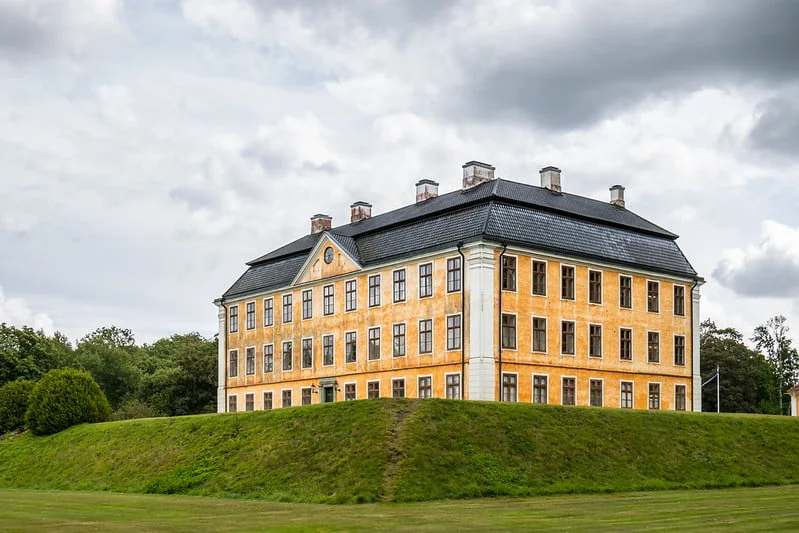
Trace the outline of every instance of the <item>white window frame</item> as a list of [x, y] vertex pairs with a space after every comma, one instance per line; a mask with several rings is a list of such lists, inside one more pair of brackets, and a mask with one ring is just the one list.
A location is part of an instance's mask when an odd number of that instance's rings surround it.
[[519, 393], [520, 387], [519, 376], [519, 372], [510, 372], [504, 371], [501, 373], [500, 388], [500, 401], [505, 402], [504, 395], [504, 375], [514, 375], [516, 378], [516, 395], [515, 400], [512, 401], [508, 400], [507, 403], [519, 403]]
[[[252, 376], [256, 375], [257, 371], [257, 359], [256, 345], [250, 346], [245, 346], [245, 359], [244, 357], [245, 363], [245, 376]], [[253, 360], [254, 364], [253, 365], [253, 373], [247, 372], [247, 350], [252, 349], [254, 355]]]
[[[687, 296], [688, 292], [685, 284], [676, 283], [672, 283], [672, 315], [675, 317], [683, 318], [683, 319], [687, 317]], [[680, 315], [674, 313], [674, 291], [676, 287], [682, 287], [683, 291], [683, 313]]]
[[[427, 262], [419, 263], [416, 270], [417, 272], [417, 290], [419, 299], [433, 298], [436, 292], [435, 289], [435, 272], [434, 261], [429, 261]], [[430, 264], [430, 273], [431, 287], [430, 294], [425, 296], [421, 296], [421, 289], [422, 285], [421, 280], [422, 277], [421, 272], [421, 268]], [[406, 283], [407, 281], [407, 275], [406, 277]]]
[[[344, 314], [357, 312], [359, 307], [358, 302], [358, 282], [357, 277], [345, 280], [344, 279], [343, 292], [344, 301], [343, 302], [344, 310]], [[348, 310], [347, 301], [348, 296], [347, 292], [347, 284], [350, 282], [354, 282], [355, 286], [355, 305], [354, 309]]]
[[[627, 380], [623, 379], [619, 381], [619, 408], [630, 409], [635, 409], [635, 384], [634, 380]], [[629, 383], [632, 385], [631, 398], [631, 406], [628, 408], [623, 406], [622, 385], [624, 383]], [[647, 405], [648, 403], [648, 396], [647, 398]]]
[[[240, 412], [238, 399], [239, 393], [230, 393], [227, 395], [227, 399], [226, 412], [233, 412], [237, 413]], [[235, 398], [236, 400], [236, 411], [230, 411], [230, 398]]]
[[[587, 299], [587, 303], [590, 305], [597, 306], [601, 307], [604, 306], [604, 278], [605, 278], [603, 270], [594, 268], [587, 268], [587, 272], [586, 277], [588, 286]], [[591, 302], [591, 272], [598, 272], [600, 275], [600, 302]], [[575, 288], [575, 294], [576, 292], [576, 286]]]
[[[568, 320], [560, 319], [561, 327], [559, 331], [559, 339], [560, 355], [566, 357], [576, 357], [576, 352], [577, 320]], [[567, 322], [572, 323], [574, 327], [573, 330], [573, 345], [573, 353], [564, 353], [563, 338], [563, 323]]]
[[[372, 326], [367, 328], [367, 334], [366, 338], [367, 348], [367, 361], [381, 361], [383, 352], [382, 347], [383, 343], [382, 328], [381, 326]], [[379, 353], [377, 358], [372, 358], [370, 354], [371, 343], [370, 334], [372, 330], [378, 330], [378, 349]], [[392, 356], [393, 354], [393, 336], [392, 338]]]
[[[381, 272], [376, 274], [371, 274], [367, 276], [367, 309], [376, 309], [382, 307], [382, 300], [383, 302], [382, 293], [383, 287], [382, 280], [382, 276]], [[378, 283], [377, 298], [379, 299], [379, 303], [375, 305], [370, 304], [371, 296], [371, 284], [370, 286], [371, 279], [376, 277], [378, 279]], [[393, 285], [392, 290], [393, 292]], [[393, 300], [393, 294], [392, 297]]]
[[[239, 379], [241, 375], [239, 371], [240, 364], [239, 353], [239, 348], [228, 349], [227, 366], [227, 375], [228, 379]], [[230, 366], [232, 352], [236, 352], [237, 357], [236, 362], [236, 376], [231, 375], [230, 371], [231, 365]]]
[[[605, 340], [604, 329], [603, 324], [597, 323], [589, 322], [587, 326], [587, 355], [589, 359], [604, 359], [604, 344]], [[598, 326], [600, 329], [600, 355], [591, 355], [591, 326]]]
[[502, 288], [503, 280], [503, 266], [501, 260], [499, 266], [500, 274], [500, 278], [499, 280], [502, 293], [518, 293], [519, 285], [519, 256], [515, 254], [506, 253], [502, 255], [502, 259], [509, 258], [515, 258], [515, 289], [513, 290]]
[[[458, 352], [462, 351], [464, 342], [463, 335], [463, 320], [462, 313], [455, 313], [451, 314], [445, 315], [445, 321], [446, 337], [445, 344], [447, 352]], [[450, 317], [454, 317], [457, 316], [460, 318], [460, 324], [459, 328], [461, 333], [458, 336], [458, 342], [461, 347], [449, 349], [449, 328], [448, 326]], [[393, 338], [392, 341], [393, 344]]]
[[[619, 290], [617, 295], [618, 299], [617, 305], [620, 310], [628, 311], [632, 311], [634, 308], [634, 275], [618, 272], [618, 286]], [[630, 307], [625, 307], [621, 306], [621, 277], [630, 278]]]
[[[661, 335], [659, 330], [647, 330], [646, 341], [646, 348], [647, 346], [646, 355], [646, 360], [647, 364], [653, 364], [662, 365], [662, 349], [661, 351], [662, 340]], [[653, 362], [649, 360], [649, 333], [658, 333], [658, 362]]]
[[[464, 261], [460, 255], [445, 257], [446, 283], [446, 294], [456, 294], [460, 293], [463, 289], [465, 276], [464, 277], [465, 270], [464, 265]], [[449, 291], [449, 260], [458, 260], [460, 263], [460, 289]]]
[[[424, 356], [433, 355], [435, 352], [435, 332], [434, 317], [428, 318], [417, 319], [417, 354], [420, 356]], [[430, 320], [431, 329], [430, 334], [431, 340], [430, 345], [431, 349], [428, 351], [422, 352], [421, 347], [421, 322]], [[406, 354], [407, 352], [407, 326], [406, 328]]]
[[[321, 353], [322, 367], [334, 367], [336, 363], [335, 351], [336, 343], [336, 338], [335, 333], [328, 333], [322, 335], [322, 351]], [[325, 337], [333, 337], [333, 362], [330, 364], [324, 364], [324, 341]]]
[[[573, 375], [561, 375], [560, 388], [560, 398], [561, 400], [560, 405], [569, 406], [575, 406], [579, 405], [577, 399], [578, 401], [578, 380], [577, 376]], [[564, 382], [563, 384], [564, 379], [574, 379], [574, 404], [564, 404], [563, 402]]]
[[272, 406], [269, 410], [273, 410], [275, 407], [275, 401], [274, 394], [273, 390], [269, 389], [271, 390], [264, 390], [261, 395], [262, 403], [261, 410], [267, 410], [265, 406], [264, 397], [265, 394], [271, 394], [272, 400]]
[[[416, 378], [417, 392], [416, 399], [424, 399], [434, 398], [434, 383], [432, 374], [425, 374], [421, 375], [417, 375]], [[430, 397], [422, 398], [420, 395], [420, 391], [421, 389], [419, 385], [419, 380], [425, 378], [430, 378]], [[407, 390], [406, 395], [407, 397]], [[407, 387], [407, 381], [406, 384]]]
[[[313, 337], [301, 337], [300, 350], [300, 359], [301, 357], [300, 366], [300, 370], [314, 369], [314, 346]], [[311, 340], [311, 366], [304, 366], [304, 350], [303, 343], [307, 340]]]
[[[258, 301], [254, 300], [244, 302], [245, 308], [245, 331], [249, 331], [257, 329], [257, 302]], [[249, 323], [247, 315], [248, 315], [248, 307], [251, 303], [253, 307], [253, 326], [249, 328]]]
[[[314, 293], [313, 288], [310, 288], [301, 290], [301, 320], [313, 320], [315, 314], [313, 307], [314, 297]], [[305, 316], [305, 304], [304, 297], [306, 292], [310, 292], [311, 296], [311, 301], [310, 299], [311, 307], [311, 316], [307, 318]]]
[[[392, 348], [391, 350], [392, 358], [403, 358], [407, 357], [408, 351], [408, 325], [406, 321], [399, 322], [393, 322], [392, 325], [391, 346]], [[394, 325], [400, 325], [401, 323], [404, 327], [404, 336], [405, 340], [404, 345], [404, 353], [401, 355], [394, 355]]]
[[[393, 304], [403, 304], [407, 302], [408, 298], [408, 280], [407, 267], [392, 270], [391, 281], [391, 300]], [[403, 282], [404, 284], [404, 298], [401, 300], [396, 300], [395, 298], [394, 283], [395, 285], [394, 277], [394, 273], [400, 271], [404, 271], [405, 277]]]
[[[592, 377], [589, 376], [588, 381], [588, 406], [597, 407], [605, 407], [604, 397], [605, 395], [604, 378]], [[598, 381], [602, 383], [602, 392], [601, 405], [597, 406], [591, 406], [591, 381]]]
[[248, 397], [252, 396], [252, 411], [256, 411], [255, 400], [255, 396], [254, 392], [249, 392], [245, 393], [245, 401], [244, 412], [248, 412], [247, 407], [247, 403]]
[[[271, 297], [263, 298], [262, 312], [263, 314], [263, 327], [265, 328], [270, 327], [274, 327], [274, 311], [275, 307], [274, 302], [274, 296]], [[268, 325], [266, 322], [266, 304], [267, 300], [272, 302], [271, 310], [272, 320]]]
[[[444, 374], [444, 386], [445, 384], [444, 393], [444, 399], [463, 399], [463, 380], [461, 372], [450, 372]], [[447, 376], [459, 376], [458, 388], [459, 394], [458, 398], [447, 398]]]
[[[561, 301], [570, 302], [576, 302], [577, 288], [576, 290], [577, 278], [577, 269], [576, 265], [572, 264], [564, 263], [560, 263], [559, 282], [559, 295]], [[563, 298], [563, 267], [569, 267], [573, 269], [573, 276], [572, 278], [574, 286], [573, 287], [573, 298]]]
[[[680, 383], [674, 383], [674, 393], [673, 398], [674, 398], [671, 410], [682, 412], [688, 412], [688, 385]], [[680, 386], [684, 388], [685, 394], [685, 400], [684, 404], [686, 409], [678, 410], [677, 407], [677, 403], [676, 401], [677, 397], [676, 393], [677, 387], [681, 387]], [[661, 405], [662, 403], [662, 397], [661, 399]]]
[[[646, 312], [650, 314], [655, 314], [659, 315], [661, 313], [662, 305], [662, 295], [661, 284], [659, 280], [656, 280], [647, 278], [645, 287], [646, 303]], [[649, 283], [651, 282], [657, 284], [658, 288], [658, 296], [657, 300], [658, 304], [658, 311], [650, 311], [649, 306]]]
[[[274, 342], [270, 343], [264, 343], [262, 346], [262, 354], [261, 358], [262, 368], [262, 374], [273, 374], [275, 369], [275, 364]], [[265, 356], [264, 351], [267, 346], [272, 346], [272, 371], [267, 371], [263, 361]]]
[[[550, 405], [549, 399], [550, 391], [550, 383], [549, 374], [547, 373], [534, 372], [531, 376], [531, 403], [538, 405]], [[542, 404], [537, 404], [534, 402], [535, 396], [535, 377], [542, 377], [546, 378], [546, 402]]]
[[[548, 317], [542, 316], [532, 315], [530, 324], [531, 326], [531, 342], [530, 347], [532, 353], [544, 354], [548, 353], [549, 344], [548, 334], [549, 322]], [[545, 322], [544, 334], [545, 346], [545, 350], [541, 351], [535, 349], [535, 319], [543, 319]]]
[[[291, 388], [281, 388], [280, 405], [280, 409], [284, 408], [283, 403], [283, 394], [286, 390], [290, 392], [290, 397], [291, 405], [285, 408], [289, 408], [297, 406], [296, 405], [294, 399], [293, 393], [293, 389]], [[274, 406], [274, 397], [273, 399], [273, 408]]]
[[408, 396], [407, 391], [408, 393], [408, 382], [405, 376], [391, 377], [391, 398], [394, 398], [393, 394], [394, 390], [394, 381], [403, 381], [403, 388], [404, 394], [401, 398], [407, 398]]
[[366, 399], [373, 399], [369, 397], [369, 384], [373, 383], [377, 383], [378, 385], [378, 394], [377, 398], [379, 399], [381, 397], [382, 389], [381, 384], [381, 380], [379, 379], [370, 379], [366, 381], [367, 393]]
[[[623, 363], [631, 363], [635, 360], [634, 353], [635, 343], [634, 336], [636, 330], [631, 326], [622, 325], [618, 327], [617, 334], [618, 343], [617, 345], [619, 361]], [[621, 329], [626, 329], [630, 331], [630, 359], [623, 359], [621, 356]]]
[[[357, 364], [358, 360], [358, 353], [357, 351], [359, 342], [358, 341], [358, 330], [345, 330], [344, 333], [344, 361], [345, 365], [350, 364]], [[355, 361], [347, 361], [347, 333], [355, 333], [356, 346], [355, 355]]]
[[[342, 384], [342, 388], [344, 400], [342, 401], [355, 401], [358, 399], [357, 394], [357, 381], [348, 381], [350, 382], [345, 382]], [[353, 385], [354, 394], [355, 396], [352, 400], [348, 400], [346, 397], [346, 386], [348, 385]]]
[[[647, 382], [647, 410], [656, 410], [658, 411], [663, 410], [663, 391], [662, 382]], [[657, 410], [650, 407], [650, 384], [656, 384], [659, 386], [658, 406]]]
[[[546, 298], [548, 295], [548, 286], [549, 278], [548, 265], [549, 261], [541, 258], [531, 257], [530, 265], [531, 271], [531, 275], [530, 279], [531, 283], [530, 291], [532, 296], [542, 298]], [[533, 263], [535, 262], [543, 262], [545, 266], [544, 294], [537, 294], [534, 292], [535, 280], [534, 278], [535, 274]]]

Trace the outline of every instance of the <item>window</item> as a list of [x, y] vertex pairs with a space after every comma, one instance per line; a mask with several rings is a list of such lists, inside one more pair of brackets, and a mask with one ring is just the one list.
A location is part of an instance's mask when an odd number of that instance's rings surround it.
[[282, 407], [284, 408], [291, 407], [292, 401], [292, 391], [290, 390], [283, 390], [282, 393]]
[[325, 366], [334, 365], [334, 335], [324, 335], [323, 338], [323, 365]]
[[367, 383], [367, 399], [374, 399], [379, 398], [380, 394], [380, 383], [376, 381], [372, 381]]
[[345, 335], [345, 363], [352, 363], [357, 361], [357, 332], [346, 332]]
[[547, 323], [546, 318], [533, 317], [533, 328], [532, 351], [537, 352], [547, 352]]
[[685, 286], [675, 285], [674, 288], [674, 315], [679, 316], [685, 316]]
[[286, 341], [288, 342], [283, 342], [282, 349], [283, 347], [282, 360], [282, 370], [287, 371], [292, 370], [293, 364], [293, 347], [291, 341]]
[[572, 377], [563, 377], [562, 380], [562, 405], [576, 405], [576, 378]]
[[502, 348], [507, 349], [516, 349], [516, 316], [511, 314], [502, 314], [502, 333], [501, 337], [502, 343]]
[[273, 344], [268, 344], [263, 346], [263, 372], [265, 373], [274, 371], [274, 349]]
[[561, 266], [561, 298], [565, 300], [575, 300], [575, 292], [574, 279], [575, 271], [574, 267], [568, 266]]
[[567, 355], [575, 355], [575, 323], [571, 321], [563, 321], [562, 324], [561, 349], [561, 353]]
[[232, 306], [229, 310], [229, 332], [234, 333], [238, 331], [238, 306]]
[[633, 382], [626, 381], [622, 381], [621, 385], [620, 404], [621, 408], [633, 408]]
[[302, 339], [302, 368], [313, 368], [313, 339], [308, 338], [306, 339]]
[[590, 379], [589, 382], [590, 406], [595, 407], [603, 407], [603, 381], [599, 379]]
[[237, 396], [231, 394], [228, 398], [228, 412], [237, 412]]
[[345, 282], [345, 311], [353, 311], [357, 309], [357, 280], [350, 280]]
[[632, 278], [628, 276], [619, 276], [619, 285], [620, 289], [619, 298], [619, 306], [622, 308], [632, 309]]
[[447, 259], [447, 291], [448, 293], [461, 291], [462, 275], [461, 257]]
[[273, 307], [274, 303], [272, 298], [267, 298], [269, 299], [264, 299], [264, 327], [272, 326], [274, 322], [274, 313]]
[[246, 329], [250, 330], [255, 329], [256, 318], [255, 313], [255, 302], [247, 302], [246, 305]]
[[255, 375], [255, 347], [248, 347], [245, 351], [245, 367], [246, 375]]
[[344, 397], [345, 401], [352, 401], [356, 400], [356, 383], [349, 383], [345, 385], [345, 393]]
[[544, 404], [548, 403], [547, 384], [547, 376], [533, 375], [533, 403], [540, 404]]
[[655, 332], [648, 332], [648, 363], [660, 363], [659, 350], [659, 333]]
[[659, 312], [659, 283], [655, 281], [647, 281], [647, 311], [656, 313]]
[[311, 319], [313, 315], [312, 294], [312, 289], [302, 291], [302, 319]]
[[502, 385], [502, 401], [509, 402], [517, 402], [517, 374], [503, 374]]
[[546, 296], [546, 277], [547, 263], [543, 261], [534, 261], [532, 263], [533, 280], [532, 287], [532, 293], [535, 295]]
[[428, 376], [424, 377], [418, 377], [418, 398], [432, 398], [432, 376]]
[[368, 277], [368, 303], [369, 307], [376, 307], [381, 305], [381, 275], [374, 275]]
[[674, 338], [674, 365], [681, 366], [685, 366], [685, 336], [675, 335]]
[[403, 323], [393, 325], [393, 356], [397, 357], [406, 356], [406, 325]]
[[446, 376], [446, 399], [461, 399], [460, 390], [460, 374], [450, 374]]
[[432, 263], [430, 263], [419, 266], [419, 297], [421, 298], [433, 296]]
[[283, 295], [282, 299], [283, 303], [282, 319], [283, 323], [288, 323], [292, 322], [292, 309], [293, 311], [292, 294]]
[[602, 357], [602, 326], [600, 325], [591, 324], [589, 327], [589, 357]]
[[451, 315], [447, 317], [447, 350], [457, 350], [461, 349], [461, 315]]
[[649, 383], [649, 403], [648, 405], [649, 409], [660, 409], [660, 383]]
[[379, 327], [374, 328], [368, 328], [368, 360], [375, 360], [380, 359], [381, 355], [381, 331]]
[[620, 338], [619, 356], [621, 360], [632, 361], [632, 330], [627, 328], [620, 328], [619, 338]]
[[405, 398], [405, 379], [392, 379], [392, 398]]
[[254, 393], [247, 393], [245, 396], [245, 410], [248, 411], [254, 411]]
[[419, 353], [432, 353], [433, 349], [432, 330], [432, 319], [419, 320]]
[[395, 303], [400, 302], [404, 302], [406, 299], [406, 272], [403, 268], [402, 270], [393, 271], [393, 300]]
[[308, 387], [301, 389], [301, 405], [305, 406], [307, 405], [311, 405], [312, 401], [312, 389]]
[[686, 385], [675, 385], [675, 399], [674, 403], [675, 407], [675, 410], [682, 411], [686, 410]]
[[589, 270], [589, 303], [600, 304], [602, 303], [602, 271]]
[[334, 285], [328, 285], [323, 288], [323, 314], [327, 316], [334, 314]]
[[231, 350], [229, 353], [229, 370], [228, 377], [235, 378], [233, 377], [238, 377], [238, 350]]
[[516, 257], [508, 256], [502, 256], [502, 290], [511, 291], [516, 291]]
[[269, 410], [273, 409], [273, 393], [271, 392], [264, 392], [263, 395], [263, 409], [265, 410]]

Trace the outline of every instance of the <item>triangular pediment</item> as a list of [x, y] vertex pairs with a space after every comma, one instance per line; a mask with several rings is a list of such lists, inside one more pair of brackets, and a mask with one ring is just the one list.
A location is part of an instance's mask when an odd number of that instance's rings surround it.
[[361, 267], [356, 258], [340, 243], [336, 240], [335, 236], [325, 232], [317, 242], [294, 280], [293, 285], [301, 284], [350, 273], [360, 271]]

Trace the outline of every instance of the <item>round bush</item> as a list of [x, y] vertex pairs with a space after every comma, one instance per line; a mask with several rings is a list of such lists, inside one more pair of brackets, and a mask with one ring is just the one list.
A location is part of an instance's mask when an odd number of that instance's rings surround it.
[[23, 428], [25, 424], [25, 417], [29, 402], [30, 395], [35, 385], [34, 381], [21, 380], [7, 383], [0, 388], [0, 435]]
[[108, 401], [99, 386], [87, 372], [72, 369], [50, 370], [36, 385], [31, 394], [26, 419], [28, 428], [36, 435], [46, 435], [56, 433], [76, 424], [98, 422], [106, 420], [111, 412]]

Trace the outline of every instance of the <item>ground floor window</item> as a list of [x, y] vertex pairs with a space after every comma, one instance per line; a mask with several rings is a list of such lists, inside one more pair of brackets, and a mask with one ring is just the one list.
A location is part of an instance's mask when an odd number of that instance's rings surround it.
[[590, 406], [597, 407], [603, 407], [603, 381], [598, 379], [591, 379], [589, 383], [590, 401]]
[[432, 398], [432, 377], [428, 376], [424, 377], [418, 377], [418, 394], [419, 398]]
[[351, 401], [356, 399], [356, 383], [349, 383], [345, 385], [345, 393], [344, 397], [345, 401]]
[[266, 410], [271, 410], [273, 407], [273, 393], [271, 392], [264, 392], [263, 395], [263, 409]]
[[368, 382], [367, 387], [367, 399], [374, 399], [379, 398], [380, 394], [380, 383], [376, 381]]
[[621, 382], [620, 403], [620, 408], [633, 408], [633, 382], [623, 381]]
[[675, 410], [682, 411], [686, 410], [686, 385], [675, 385]]
[[446, 399], [461, 399], [460, 390], [460, 374], [451, 374], [446, 376]]
[[254, 394], [252, 393], [247, 393], [245, 396], [245, 410], [248, 411], [254, 411]]
[[660, 409], [660, 383], [649, 383], [649, 409]]
[[576, 405], [576, 378], [572, 377], [563, 377], [562, 380], [562, 405]]
[[285, 390], [283, 391], [282, 392], [282, 408], [291, 407], [292, 401], [292, 391], [290, 390]]
[[237, 397], [234, 395], [230, 395], [228, 398], [228, 412], [236, 412], [237, 410]]
[[306, 405], [311, 405], [312, 401], [312, 389], [310, 388], [302, 388], [301, 391], [301, 405], [305, 406]]
[[537, 376], [533, 376], [533, 403], [544, 404], [548, 403], [547, 376], [535, 375]]
[[517, 402], [517, 374], [503, 374], [502, 387], [502, 401], [509, 402]]
[[392, 379], [392, 398], [405, 398], [405, 379]]

